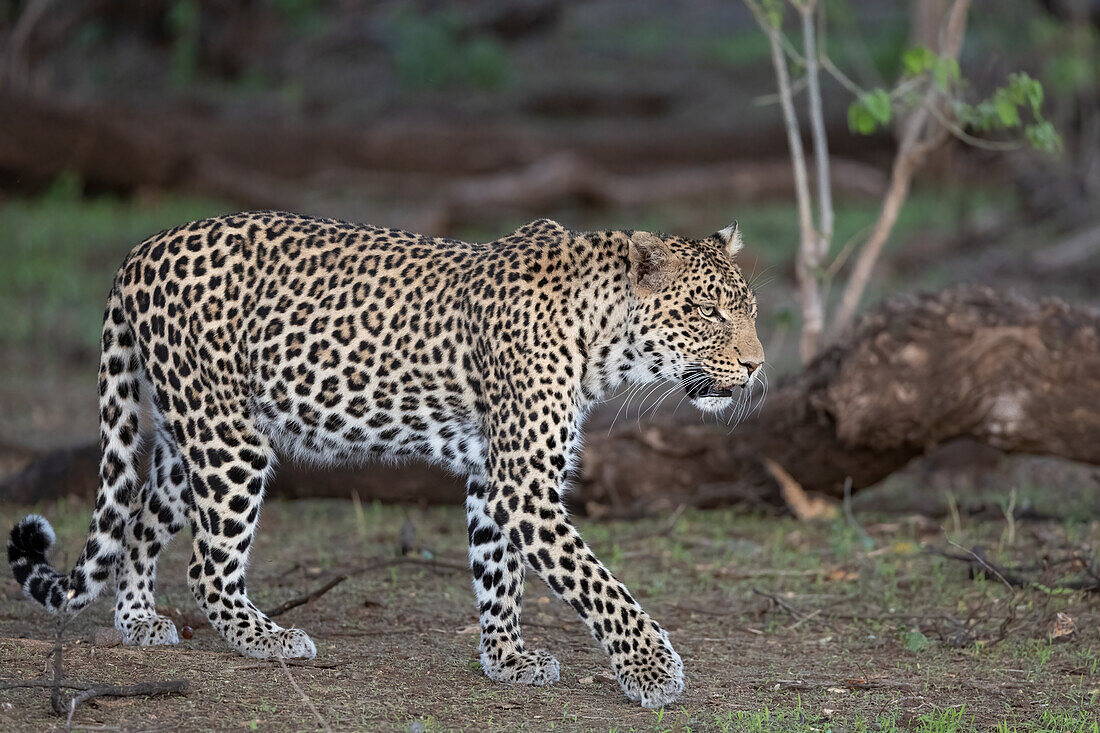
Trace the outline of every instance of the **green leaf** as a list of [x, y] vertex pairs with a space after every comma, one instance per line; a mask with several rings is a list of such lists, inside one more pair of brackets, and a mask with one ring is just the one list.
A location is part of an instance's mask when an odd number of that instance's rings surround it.
[[1025, 134], [1029, 141], [1035, 149], [1044, 152], [1054, 153], [1061, 151], [1063, 147], [1062, 139], [1055, 129], [1052, 123], [1048, 121], [1042, 121], [1038, 123], [1029, 125], [1025, 129]]
[[870, 115], [878, 122], [884, 125], [889, 123], [891, 116], [891, 103], [889, 95], [883, 88], [877, 88], [864, 96], [863, 101]]
[[904, 53], [902, 59], [905, 72], [910, 75], [915, 76], [920, 74], [932, 68], [938, 59], [937, 55], [928, 48], [924, 46], [919, 46], [909, 49]]
[[997, 94], [994, 101], [999, 120], [1002, 125], [1007, 128], [1015, 127], [1020, 124], [1020, 120], [1017, 106], [1007, 95]]
[[907, 651], [915, 653], [925, 650], [928, 646], [928, 639], [919, 631], [914, 631], [903, 634], [903, 642]]
[[862, 100], [856, 100], [850, 104], [848, 112], [848, 120], [850, 131], [865, 135], [870, 135], [875, 131], [876, 125], [875, 119], [870, 113]]
[[937, 57], [933, 67], [933, 78], [937, 88], [942, 91], [946, 91], [954, 81], [956, 83], [961, 80], [961, 71], [956, 59], [944, 57]]
[[968, 122], [976, 129], [982, 131], [987, 131], [992, 129], [997, 120], [997, 112], [994, 103], [990, 100], [984, 100], [975, 107], [970, 107], [969, 110], [973, 116]]
[[1041, 83], [1036, 80], [1028, 80], [1031, 82], [1026, 87], [1025, 94], [1034, 114], [1038, 117], [1041, 113], [1041, 109], [1044, 96], [1044, 91]]
[[781, 28], [783, 23], [784, 8], [784, 4], [783, 0], [764, 0], [761, 4], [766, 19], [773, 28]]
[[866, 135], [872, 134], [880, 124], [884, 125], [888, 124], [891, 118], [891, 101], [889, 95], [884, 89], [877, 88], [872, 91], [863, 95], [850, 104], [848, 112], [849, 127], [854, 132]]

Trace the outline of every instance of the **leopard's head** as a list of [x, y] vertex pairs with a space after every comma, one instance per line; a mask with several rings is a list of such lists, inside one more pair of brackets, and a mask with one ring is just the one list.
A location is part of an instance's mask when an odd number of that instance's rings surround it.
[[701, 411], [718, 412], [737, 403], [742, 390], [752, 386], [760, 377], [765, 353], [756, 332], [757, 303], [735, 259], [743, 244], [736, 222], [707, 238], [697, 241], [646, 232], [631, 232], [629, 246], [629, 274], [633, 292], [632, 327], [635, 344], [645, 370], [681, 386], [692, 403]]

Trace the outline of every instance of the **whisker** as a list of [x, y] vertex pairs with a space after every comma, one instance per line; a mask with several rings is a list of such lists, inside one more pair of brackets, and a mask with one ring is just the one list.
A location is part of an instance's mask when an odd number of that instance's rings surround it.
[[679, 388], [679, 385], [675, 385], [663, 394], [662, 394], [649, 410], [650, 414], [655, 415], [657, 410], [664, 401]]
[[641, 418], [646, 409], [646, 402], [655, 394], [667, 384], [663, 380], [654, 383], [650, 385], [644, 396], [640, 399], [636, 413], [635, 420], [636, 429], [641, 429]]
[[[623, 392], [626, 396], [615, 415], [608, 430], [608, 435], [610, 435], [619, 417], [623, 412], [624, 408], [627, 408], [631, 401], [644, 384], [642, 383], [633, 383]], [[627, 414], [630, 412], [627, 409]]]

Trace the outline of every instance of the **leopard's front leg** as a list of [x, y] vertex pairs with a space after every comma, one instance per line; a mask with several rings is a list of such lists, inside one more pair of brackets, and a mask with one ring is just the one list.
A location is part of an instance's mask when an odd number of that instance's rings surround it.
[[673, 702], [684, 688], [681, 658], [672, 647], [666, 631], [643, 610], [628, 591], [596, 557], [569, 520], [561, 499], [568, 449], [575, 441], [556, 438], [551, 442], [559, 449], [547, 451], [537, 435], [569, 436], [572, 426], [565, 430], [533, 431], [519, 425], [497, 424], [490, 443], [486, 505], [487, 512], [504, 537], [562, 600], [571, 605], [606, 651], [625, 695], [651, 709]]
[[524, 562], [521, 554], [509, 543], [487, 512], [486, 501], [487, 487], [480, 479], [472, 478], [468, 481], [466, 504], [470, 562], [473, 575], [473, 585], [479, 608], [481, 637], [479, 650], [482, 668], [491, 679], [501, 682], [541, 685], [556, 683], [559, 678], [559, 663], [551, 654], [542, 650], [526, 648], [520, 630], [521, 603], [524, 587]]

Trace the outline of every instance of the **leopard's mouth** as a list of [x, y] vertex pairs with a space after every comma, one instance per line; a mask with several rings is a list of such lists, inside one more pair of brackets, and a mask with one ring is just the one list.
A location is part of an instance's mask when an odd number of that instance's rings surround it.
[[708, 377], [698, 370], [691, 370], [685, 375], [684, 388], [689, 399], [696, 400], [704, 398], [732, 398], [734, 394], [733, 387], [719, 387], [716, 379]]

